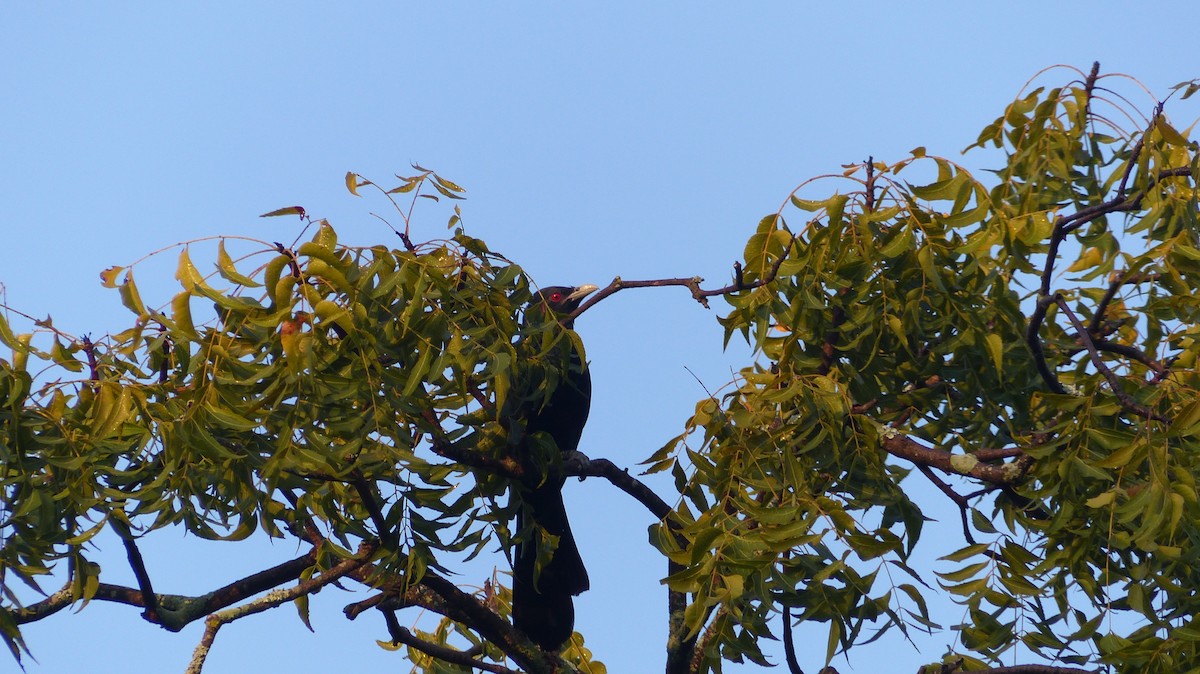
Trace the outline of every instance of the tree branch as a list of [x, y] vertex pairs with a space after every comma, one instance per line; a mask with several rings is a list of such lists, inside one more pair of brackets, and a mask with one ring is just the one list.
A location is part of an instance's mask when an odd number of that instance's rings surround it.
[[[410, 579], [373, 564], [367, 564], [353, 569], [345, 575], [369, 587], [382, 590], [384, 594], [347, 606], [344, 611], [348, 618], [353, 619], [369, 608], [376, 607], [385, 611], [418, 605], [474, 629], [485, 640], [501, 649], [524, 670], [537, 673], [554, 671], [548, 654], [529, 641], [527, 637], [480, 600], [428, 569], [416, 583]], [[316, 546], [325, 540], [315, 531], [309, 530], [306, 536]], [[406, 564], [406, 556], [396, 551], [401, 565]]]
[[1192, 176], [1191, 167], [1178, 167], [1164, 170], [1152, 178], [1146, 187], [1126, 196], [1125, 185], [1142, 145], [1143, 134], [1134, 149], [1115, 197], [1107, 201], [1081, 209], [1068, 216], [1060, 216], [1056, 218], [1048, 247], [1046, 263], [1042, 273], [1035, 308], [1029, 319], [1026, 331], [1026, 340], [1034, 359], [1036, 368], [1049, 389], [1060, 394], [1065, 391], [1046, 361], [1040, 338], [1040, 328], [1045, 319], [1048, 307], [1056, 302], [1051, 292], [1053, 272], [1060, 245], [1069, 233], [1110, 213], [1137, 210], [1149, 189], [1166, 178]]
[[497, 674], [519, 674], [516, 670], [512, 670], [502, 666], [478, 660], [459, 650], [431, 643], [419, 638], [403, 626], [396, 624], [388, 629], [394, 643], [401, 643], [442, 661]]
[[367, 511], [369, 517], [377, 530], [377, 534], [387, 549], [396, 548], [398, 543], [396, 532], [389, 530], [385, 518], [373, 489], [357, 470], [349, 482], [355, 490]]
[[318, 576], [301, 582], [288, 589], [279, 589], [244, 605], [211, 614], [206, 620], [206, 629], [184, 674], [200, 674], [205, 661], [218, 630], [224, 625], [244, 617], [263, 612], [300, 597], [317, 593], [325, 586], [348, 574], [355, 569], [367, 564], [377, 548], [377, 543], [363, 542], [353, 557], [345, 559]]
[[[316, 562], [315, 548], [302, 556], [236, 581], [204, 595], [195, 597], [171, 594], [155, 594], [154, 601], [159, 608], [155, 620], [142, 613], [148, 621], [175, 633], [192, 622], [212, 612], [225, 608], [256, 594], [296, 579]], [[42, 601], [11, 612], [17, 624], [33, 622], [47, 617], [72, 604], [76, 599], [68, 586]], [[100, 583], [92, 600], [115, 602], [142, 608], [147, 608], [146, 594], [137, 589], [105, 583]]]
[[1124, 356], [1141, 363], [1151, 370], [1160, 377], [1168, 373], [1168, 368], [1164, 365], [1153, 359], [1146, 353], [1132, 346], [1121, 344], [1105, 339], [1094, 339], [1093, 343], [1097, 350]]
[[[1026, 331], [1026, 342], [1034, 360], [1035, 367], [1046, 386], [1054, 393], [1062, 395], [1065, 391], [1054, 372], [1049, 366], [1041, 343], [1040, 328], [1044, 320], [1048, 306], [1053, 303], [1053, 299], [1047, 295], [1038, 296], [1034, 311], [1030, 318]], [[1052, 238], [1051, 245], [1051, 253], [1056, 256], [1058, 244]], [[1043, 278], [1043, 284], [1048, 287], [1048, 273]], [[1047, 265], [1047, 272], [1052, 266], [1052, 262], [1048, 260]]]
[[1124, 272], [1113, 272], [1110, 276], [1109, 286], [1104, 295], [1098, 304], [1089, 326], [1089, 332], [1094, 333], [1099, 331], [1108, 307], [1121, 287], [1127, 284], [1135, 284], [1147, 281], [1157, 281], [1160, 275], [1156, 273], [1138, 273], [1128, 274]]
[[987, 463], [972, 454], [955, 455], [943, 449], [927, 447], [900, 432], [892, 431], [881, 436], [881, 446], [892, 456], [910, 461], [916, 464], [936, 468], [948, 474], [965, 475], [997, 486], [1007, 486], [1017, 483], [1025, 472], [1016, 463], [994, 464]]
[[432, 451], [442, 457], [473, 468], [478, 468], [502, 476], [514, 479], [518, 479], [524, 476], [524, 470], [520, 463], [510, 457], [497, 458], [481, 455], [458, 445], [462, 440], [455, 442], [447, 441], [445, 432], [432, 409], [427, 408], [421, 412], [423, 419], [433, 428], [431, 441]]
[[151, 622], [159, 622], [158, 610], [158, 601], [142, 557], [129, 527], [123, 519], [123, 513], [110, 517], [109, 522], [124, 545], [129, 563], [145, 602], [144, 618]]
[[929, 466], [924, 464], [917, 464], [918, 470], [940, 490], [956, 504], [959, 510], [964, 537], [968, 544], [975, 546], [976, 542], [971, 532], [967, 512], [969, 504], [966, 498], [954, 491], [952, 487], [935, 474]]
[[953, 674], [1097, 674], [1097, 670], [1088, 670], [1080, 668], [1030, 664], [1000, 667], [982, 670], [956, 670]]
[[1061, 294], [1055, 294], [1055, 301], [1068, 318], [1078, 333], [1078, 337], [1089, 353], [1092, 363], [1108, 382], [1114, 394], [1124, 407], [1144, 419], [1151, 419], [1165, 423], [1170, 423], [1167, 418], [1138, 403], [1129, 395], [1125, 392], [1118, 377], [1103, 361], [1100, 354], [1082, 322], [1072, 310]]
[[[593, 476], [603, 478], [632, 497], [644, 506], [673, 532], [677, 531], [679, 524], [671, 515], [673, 511], [669, 505], [643, 483], [607, 459], [591, 460], [577, 451], [565, 464], [566, 474], [583, 477]], [[697, 652], [698, 634], [688, 637], [683, 618], [687, 605], [686, 593], [668, 589], [668, 613], [669, 617], [666, 674], [686, 674], [692, 671], [692, 665]], [[668, 576], [682, 571], [684, 567], [668, 558]], [[681, 547], [688, 542], [675, 533]]]
[[618, 488], [634, 498], [644, 506], [659, 520], [667, 520], [668, 526], [672, 526], [669, 516], [672, 512], [672, 508], [648, 487], [625, 470], [618, 467], [611, 461], [606, 459], [587, 459], [581, 461], [569, 460], [564, 467], [566, 475], [584, 477], [602, 477]]
[[734, 270], [735, 279], [733, 283], [720, 288], [704, 290], [700, 286], [704, 279], [700, 277], [627, 281], [617, 277], [607, 286], [596, 292], [570, 315], [569, 319], [573, 320], [606, 297], [628, 288], [682, 286], [690, 290], [693, 298], [706, 308], [710, 308], [706, 298], [758, 288], [774, 281], [783, 262], [790, 254], [798, 239], [793, 235], [787, 246], [773, 264], [767, 275], [753, 282], [746, 283], [740, 263], [735, 263]]
[[797, 660], [793, 634], [793, 627], [791, 623], [791, 607], [785, 604], [783, 608], [783, 622], [782, 637], [785, 655], [785, 660], [790, 674], [804, 674]]
[[707, 628], [700, 633], [694, 641], [688, 669], [688, 674], [697, 674], [705, 670], [703, 659], [703, 651], [712, 640], [716, 637], [718, 624], [728, 612], [727, 605], [722, 605], [715, 611], [715, 616], [713, 616], [714, 611], [710, 608], [709, 615], [705, 617], [705, 621], [710, 621]]

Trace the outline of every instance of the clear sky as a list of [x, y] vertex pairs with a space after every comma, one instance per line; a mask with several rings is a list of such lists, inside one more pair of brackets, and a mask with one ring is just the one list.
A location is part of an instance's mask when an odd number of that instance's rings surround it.
[[[372, 213], [387, 214], [386, 202], [350, 196], [342, 182], [347, 170], [385, 182], [417, 161], [468, 188], [463, 217], [468, 231], [523, 265], [541, 285], [697, 275], [723, 285], [755, 224], [805, 179], [869, 157], [896, 161], [917, 145], [954, 158], [1039, 69], [1061, 63], [1133, 74], [1161, 97], [1171, 85], [1200, 75], [1196, 36], [1200, 8], [1193, 0], [1152, 3], [796, 2], [418, 3], [5, 3], [0, 6], [0, 278], [8, 304], [75, 334], [110, 332], [130, 321], [115, 292], [100, 288], [97, 272], [176, 242], [220, 233], [290, 241], [294, 219], [259, 220], [263, 212], [296, 203], [332, 221], [346, 244], [397, 243]], [[724, 352], [715, 318], [676, 289], [621, 292], [589, 313], [576, 325], [587, 344], [595, 382], [594, 410], [580, 449], [632, 467], [677, 433], [697, 401], [729, 380], [743, 351]], [[578, 626], [613, 673], [662, 671], [665, 628], [664, 563], [646, 545], [647, 514], [605, 483], [568, 484], [568, 504], [594, 589], [578, 601]], [[236, 623], [220, 632], [206, 672], [407, 671], [401, 657], [374, 646], [387, 632], [377, 615], [346, 622], [339, 608], [363, 597], [331, 587], [313, 600], [313, 635], [285, 608]], [[77, 615], [66, 611], [25, 629], [37, 673], [181, 672], [200, 636], [199, 624], [173, 635], [142, 621], [130, 607], [92, 604]], [[298, 553], [290, 544], [210, 550], [167, 532], [143, 550], [161, 591], [199, 593]], [[955, 636], [949, 632], [911, 647], [896, 640], [834, 663], [842, 672], [908, 672], [939, 657]], [[172, 257], [138, 274], [147, 302], [166, 302], [175, 291]], [[805, 670], [821, 668], [825, 639], [823, 629], [798, 631]], [[444, 235], [445, 207], [418, 209], [414, 240]], [[101, 558], [114, 582], [131, 582], [119, 554]], [[942, 607], [937, 619], [956, 623], [962, 610]], [[968, 167], [983, 168], [984, 157], [966, 156]]]

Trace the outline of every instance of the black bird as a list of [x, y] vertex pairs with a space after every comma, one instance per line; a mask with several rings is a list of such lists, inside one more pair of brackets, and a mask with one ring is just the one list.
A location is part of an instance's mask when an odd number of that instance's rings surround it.
[[[591, 380], [586, 364], [571, 339], [560, 339], [559, 343], [570, 349], [569, 370], [544, 402], [527, 403], [529, 409], [519, 411], [526, 421], [522, 458], [532, 478], [514, 486], [515, 496], [524, 505], [518, 511], [518, 532], [527, 529], [525, 517], [532, 519], [532, 533], [517, 545], [513, 565], [513, 619], [515, 627], [545, 650], [558, 650], [572, 635], [574, 624], [573, 597], [589, 589], [588, 575], [572, 534], [562, 495], [565, 479], [560, 469], [552, 467], [548, 475], [528, 464], [532, 454], [529, 447], [536, 433], [546, 433], [564, 456], [576, 452], [590, 410]], [[577, 287], [547, 287], [536, 293], [526, 311], [526, 321], [547, 310], [569, 331], [574, 326], [569, 316], [585, 297], [598, 288], [590, 284]], [[538, 569], [539, 544], [545, 533], [557, 538], [557, 545], [548, 559]]]

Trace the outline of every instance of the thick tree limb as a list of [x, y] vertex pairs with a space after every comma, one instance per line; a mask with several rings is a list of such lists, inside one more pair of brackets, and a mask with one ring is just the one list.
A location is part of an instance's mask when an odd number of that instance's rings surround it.
[[936, 468], [948, 474], [966, 475], [997, 486], [1010, 486], [1019, 481], [1024, 471], [1015, 463], [1008, 463], [999, 465], [987, 463], [972, 455], [955, 455], [946, 450], [928, 447], [901, 433], [894, 431], [881, 437], [881, 446], [891, 455], [920, 465]]
[[[524, 670], [533, 674], [553, 671], [554, 665], [548, 654], [540, 649], [478, 598], [460, 589], [453, 583], [428, 569], [417, 582], [372, 564], [366, 564], [350, 570], [346, 576], [367, 586], [385, 591], [380, 595], [344, 608], [347, 618], [353, 619], [369, 608], [376, 607], [385, 611], [418, 605], [465, 625], [478, 632], [481, 637], [502, 650]], [[305, 537], [316, 546], [325, 540], [314, 530], [309, 529]]]
[[[642, 504], [660, 521], [664, 522], [674, 532], [679, 525], [670, 516], [673, 511], [669, 505], [643, 483], [607, 459], [589, 460], [579, 452], [566, 463], [566, 474], [584, 477], [592, 476], [604, 478]], [[668, 613], [669, 617], [666, 674], [686, 674], [692, 671], [697, 653], [698, 634], [689, 637], [683, 618], [688, 603], [686, 593], [668, 589]], [[668, 577], [683, 570], [683, 566], [668, 559]], [[681, 545], [685, 545], [687, 541], [680, 540]]]
[[[195, 620], [244, 600], [254, 595], [294, 580], [315, 563], [316, 556], [315, 549], [302, 556], [236, 581], [207, 594], [196, 597], [170, 594], [155, 594], [154, 601], [159, 608], [155, 620], [143, 613], [146, 619], [171, 631], [178, 631]], [[37, 621], [73, 604], [76, 600], [69, 585], [44, 600], [12, 612], [14, 621], [19, 624]], [[137, 589], [101, 582], [91, 600], [120, 603], [145, 609], [148, 605], [144, 593]]]
[[377, 548], [377, 543], [362, 543], [353, 557], [343, 560], [319, 576], [303, 581], [288, 589], [279, 589], [244, 605], [211, 614], [206, 620], [206, 629], [184, 674], [199, 674], [219, 630], [224, 625], [241, 618], [268, 610], [301, 597], [318, 592], [324, 587], [367, 563]]
[[711, 640], [716, 637], [716, 629], [719, 622], [728, 611], [727, 605], [722, 605], [715, 612], [710, 609], [709, 614], [705, 619], [708, 623], [708, 627], [696, 638], [689, 664], [688, 674], [698, 674], [705, 670], [703, 656], [703, 652]]
[[[564, 471], [568, 476], [591, 477], [602, 477], [632, 497], [644, 506], [659, 520], [667, 520], [672, 511], [671, 507], [648, 487], [643, 483], [607, 459], [587, 459], [583, 461], [568, 461]], [[668, 526], [672, 525], [668, 519]]]
[[1055, 667], [1048, 664], [1015, 664], [1011, 667], [997, 667], [986, 669], [955, 670], [954, 674], [1097, 674], [1097, 669], [1083, 669], [1076, 667]]

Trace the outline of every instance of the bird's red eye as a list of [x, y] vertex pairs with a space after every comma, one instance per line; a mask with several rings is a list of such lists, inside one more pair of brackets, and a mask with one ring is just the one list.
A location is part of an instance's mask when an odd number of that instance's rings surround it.
[[557, 302], [561, 301], [563, 297], [560, 292], [553, 292], [550, 296], [550, 300], [553, 302]]

